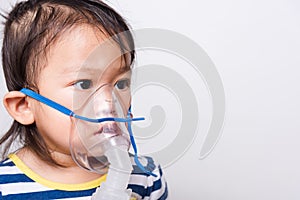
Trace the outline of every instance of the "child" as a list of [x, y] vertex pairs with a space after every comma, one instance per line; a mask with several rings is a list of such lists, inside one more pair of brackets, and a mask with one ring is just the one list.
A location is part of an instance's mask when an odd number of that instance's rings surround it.
[[[126, 91], [130, 85], [130, 67], [135, 60], [134, 44], [128, 26], [122, 17], [106, 4], [99, 0], [28, 0], [17, 4], [6, 18], [2, 54], [4, 75], [9, 92], [4, 96], [4, 104], [8, 112], [14, 119], [12, 126], [0, 141], [0, 145], [4, 147], [3, 156], [7, 158], [0, 163], [0, 199], [90, 199], [98, 186], [105, 181], [105, 175], [86, 170], [78, 166], [71, 154], [69, 139], [72, 135], [72, 122], [76, 115], [72, 112], [69, 117], [39, 101], [41, 100], [32, 98], [19, 90], [23, 88], [52, 100], [55, 104], [68, 110], [75, 106], [76, 101], [74, 93], [84, 96], [85, 92], [104, 84], [113, 85], [116, 90], [121, 92]], [[157, 177], [152, 176], [142, 171], [134, 165], [128, 185], [128, 188], [132, 189], [134, 199], [167, 199], [168, 191], [159, 166], [155, 165], [150, 157], [145, 164], [147, 169], [156, 173]], [[99, 80], [93, 79], [97, 70], [95, 66], [90, 66], [92, 70], [82, 71], [80, 67], [87, 64], [86, 60], [98, 45], [112, 36], [118, 52], [123, 52], [116, 58], [116, 49], [108, 49], [100, 52], [97, 65], [102, 72]], [[16, 152], [9, 152], [16, 140], [23, 144]], [[125, 110], [129, 110], [130, 104], [130, 94], [124, 104]], [[123, 32], [127, 33], [124, 35], [116, 35]], [[101, 64], [108, 66], [104, 69]], [[114, 58], [106, 58], [112, 55]]]

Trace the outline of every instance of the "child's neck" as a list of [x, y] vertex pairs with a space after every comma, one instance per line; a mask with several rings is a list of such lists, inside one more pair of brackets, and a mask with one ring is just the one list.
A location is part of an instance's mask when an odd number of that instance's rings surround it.
[[67, 167], [61, 167], [49, 165], [49, 164], [39, 158], [36, 154], [29, 150], [24, 148], [17, 152], [17, 156], [34, 172], [43, 178], [50, 181], [67, 184], [77, 184], [92, 181], [96, 179], [101, 177], [101, 175], [87, 171], [79, 167], [72, 159], [71, 155], [65, 154], [58, 152], [53, 152], [53, 156], [58, 163]]

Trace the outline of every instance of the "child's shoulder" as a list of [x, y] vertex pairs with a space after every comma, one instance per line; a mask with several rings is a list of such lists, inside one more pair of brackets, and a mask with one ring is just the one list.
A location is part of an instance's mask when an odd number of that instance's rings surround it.
[[5, 186], [10, 185], [13, 183], [17, 182], [17, 177], [19, 174], [19, 170], [14, 163], [10, 158], [6, 158], [6, 159], [1, 161], [0, 164], [0, 199], [2, 199], [3, 192], [4, 194], [6, 190], [4, 191]]
[[10, 181], [16, 181], [15, 177], [20, 175], [20, 170], [10, 158], [6, 158], [6, 159], [0, 162], [0, 184], [4, 184], [9, 182]]
[[12, 170], [16, 168], [17, 168], [15, 164], [10, 158], [7, 158], [1, 161], [0, 162], [0, 175], [5, 174], [3, 173], [7, 174], [11, 173]]
[[13, 164], [12, 160], [8, 157], [4, 159], [5, 160], [0, 161], [0, 166], [2, 166], [13, 165]]

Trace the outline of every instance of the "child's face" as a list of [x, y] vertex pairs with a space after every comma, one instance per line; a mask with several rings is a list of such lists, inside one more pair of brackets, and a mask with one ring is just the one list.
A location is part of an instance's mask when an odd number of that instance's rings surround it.
[[[105, 47], [98, 48], [100, 43], [107, 38], [99, 31], [86, 26], [81, 26], [66, 32], [61, 37], [58, 42], [51, 46], [47, 56], [46, 65], [41, 71], [38, 78], [37, 84], [40, 94], [72, 110], [76, 109], [80, 106], [76, 103], [81, 101], [73, 98], [84, 98], [101, 85], [106, 84], [110, 84], [116, 87], [127, 87], [130, 81], [130, 70], [124, 70], [126, 64], [121, 58], [119, 46], [117, 44], [111, 45], [106, 44]], [[32, 100], [35, 122], [39, 132], [42, 136], [50, 148], [50, 152], [55, 152], [70, 155], [69, 148], [69, 137], [71, 130], [71, 118], [37, 101]], [[128, 110], [130, 103], [130, 89], [122, 101], [125, 105], [124, 112]]]

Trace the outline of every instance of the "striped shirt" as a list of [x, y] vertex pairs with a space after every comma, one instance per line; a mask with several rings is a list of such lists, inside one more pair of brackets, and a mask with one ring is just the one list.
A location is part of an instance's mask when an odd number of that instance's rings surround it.
[[[26, 200], [51, 199], [60, 199], [71, 200], [69, 199], [84, 200], [91, 199], [92, 194], [93, 194], [98, 186], [101, 186], [101, 183], [105, 181], [106, 175], [105, 175], [98, 179], [93, 181], [81, 184], [63, 184], [50, 181], [41, 177], [29, 168], [18, 158], [16, 154], [11, 154], [8, 158], [0, 163], [0, 199], [7, 200], [13, 199], [14, 200], [21, 200], [28, 199]], [[133, 165], [133, 169], [128, 186], [129, 189], [132, 189], [132, 196], [131, 200], [166, 200], [169, 192], [160, 167], [154, 163], [153, 159], [149, 157], [145, 157], [147, 161], [146, 168], [159, 176], [157, 177], [149, 176], [140, 170], [137, 166]]]

